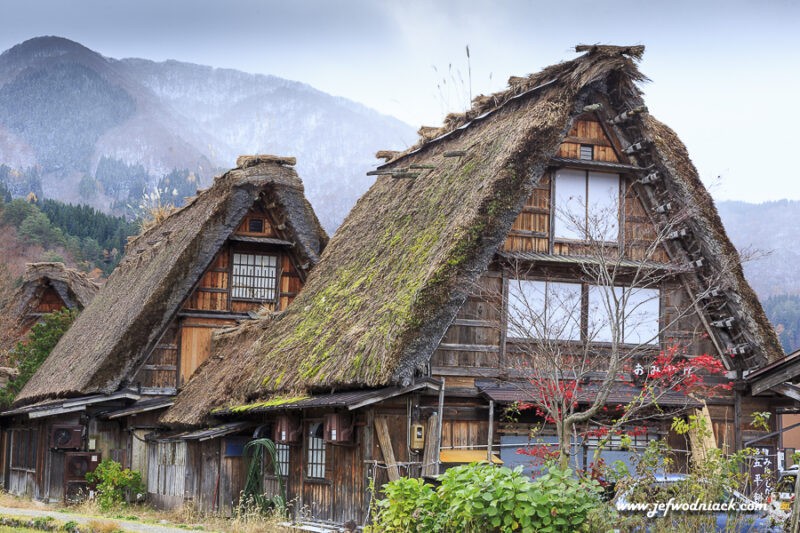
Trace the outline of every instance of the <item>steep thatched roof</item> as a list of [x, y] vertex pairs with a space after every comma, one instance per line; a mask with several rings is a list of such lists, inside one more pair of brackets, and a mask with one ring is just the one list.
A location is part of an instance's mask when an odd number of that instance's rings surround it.
[[[604, 94], [620, 112], [642, 105], [637, 82], [645, 79], [635, 66], [644, 47], [587, 46], [585, 55], [523, 78], [511, 78], [508, 91], [477, 98], [468, 113], [449, 115], [441, 129], [422, 128], [420, 142], [406, 152], [377, 154], [390, 161], [378, 169], [382, 174], [368, 192], [360, 199], [337, 232], [299, 297], [279, 319], [252, 323], [216, 336], [213, 356], [188, 384], [163, 420], [175, 424], [200, 424], [214, 406], [242, 403], [275, 392], [407, 384], [428, 361], [475, 280], [485, 270], [575, 119], [582, 113], [592, 95]], [[678, 139], [669, 139], [670, 147], [660, 146], [670, 131], [655, 122], [636, 119], [637, 135], [653, 136], [660, 151], [661, 165], [682, 173], [679, 191], [703, 204], [701, 230], [732, 263], [739, 259], [726, 237], [713, 207]], [[756, 301], [742, 310], [753, 315], [750, 325], [762, 355], [780, 348]], [[743, 289], [747, 285], [738, 269], [734, 289]]]
[[293, 249], [302, 261], [315, 264], [327, 238], [303, 192], [303, 186], [294, 169], [268, 157], [263, 157], [254, 163], [251, 157], [244, 168], [236, 168], [215, 179], [213, 185], [155, 227], [149, 229], [128, 244], [125, 258], [109, 278], [90, 306], [83, 312], [17, 398], [16, 406], [49, 398], [115, 392], [147, 356], [218, 251], [259, 197], [274, 204], [295, 243]]

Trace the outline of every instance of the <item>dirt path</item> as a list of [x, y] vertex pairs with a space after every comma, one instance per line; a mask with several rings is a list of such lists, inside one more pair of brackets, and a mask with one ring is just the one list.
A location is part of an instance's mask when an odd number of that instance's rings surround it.
[[[103, 522], [112, 522], [127, 532], [150, 533], [187, 533], [188, 529], [133, 521], [75, 514], [46, 510], [27, 509], [23, 508], [0, 507], [0, 515], [20, 517], [45, 517], [50, 516], [57, 520], [64, 522], [72, 521], [82, 524], [86, 524], [92, 521]], [[206, 532], [209, 530], [202, 530]]]

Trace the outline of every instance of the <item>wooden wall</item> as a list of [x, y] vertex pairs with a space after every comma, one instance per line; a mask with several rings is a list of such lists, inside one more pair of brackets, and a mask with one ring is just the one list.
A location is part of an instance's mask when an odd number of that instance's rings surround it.
[[40, 313], [48, 313], [55, 312], [67, 306], [55, 289], [48, 285], [43, 291], [38, 303], [33, 312]]
[[[562, 240], [553, 240], [551, 231], [553, 187], [552, 173], [546, 172], [537, 185], [513, 225], [501, 251], [521, 252], [552, 253], [558, 255], [585, 255], [592, 253], [578, 242]], [[621, 242], [627, 258], [637, 260], [647, 259], [655, 261], [667, 261], [668, 257], [663, 248], [647, 253], [648, 245], [658, 238], [652, 222], [634, 188], [630, 177], [621, 175], [621, 195], [623, 202]], [[560, 147], [558, 157], [578, 160], [580, 156], [580, 145], [593, 145], [594, 161], [613, 162], [620, 162], [611, 139], [603, 129], [601, 123], [596, 120], [585, 118], [577, 121]]]
[[500, 273], [488, 272], [478, 282], [447, 331], [431, 360], [432, 374], [436, 376], [464, 376], [468, 377], [497, 375], [498, 370], [501, 366], [502, 334], [503, 325], [502, 300], [503, 281]]
[[613, 145], [611, 138], [604, 129], [602, 123], [595, 119], [586, 117], [576, 121], [573, 127], [568, 133], [557, 154], [560, 158], [580, 159], [580, 149], [581, 145], [589, 145], [593, 146], [594, 156], [594, 160], [608, 162], [620, 162]]
[[168, 328], [132, 382], [143, 386], [141, 387], [167, 390], [176, 388], [178, 358], [180, 335], [178, 324], [174, 321]]

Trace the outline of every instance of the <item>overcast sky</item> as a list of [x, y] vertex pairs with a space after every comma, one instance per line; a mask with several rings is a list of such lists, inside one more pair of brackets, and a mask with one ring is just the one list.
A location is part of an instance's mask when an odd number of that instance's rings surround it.
[[[625, 0], [521, 1], [444, 1], [222, 0], [0, 0], [0, 48], [5, 49], [34, 36], [55, 35], [73, 39], [109, 57], [140, 57], [158, 60], [172, 59], [274, 75], [306, 82], [324, 91], [350, 98], [415, 125], [439, 125], [446, 112], [464, 110], [470, 95], [503, 89], [510, 75], [522, 75], [575, 56], [572, 49], [576, 43], [644, 44], [647, 48], [641, 68], [653, 81], [643, 87], [650, 112], [678, 131], [715, 198], [759, 201], [783, 198], [800, 199], [800, 174], [794, 164], [798, 142], [792, 135], [800, 121], [800, 2], [790, 0], [664, 1]], [[466, 45], [470, 47], [471, 83], [467, 66]]]

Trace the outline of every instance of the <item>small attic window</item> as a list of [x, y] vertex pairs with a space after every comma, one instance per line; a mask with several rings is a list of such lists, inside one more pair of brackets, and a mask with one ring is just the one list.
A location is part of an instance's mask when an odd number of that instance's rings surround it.
[[264, 220], [260, 218], [250, 218], [248, 224], [248, 233], [264, 233]]
[[579, 160], [593, 160], [594, 156], [594, 150], [592, 145], [580, 145]]

